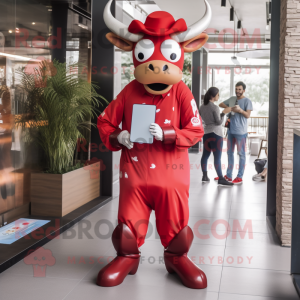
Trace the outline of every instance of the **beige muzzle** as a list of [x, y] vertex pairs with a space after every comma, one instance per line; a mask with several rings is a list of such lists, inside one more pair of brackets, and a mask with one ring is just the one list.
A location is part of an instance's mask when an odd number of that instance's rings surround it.
[[[167, 92], [171, 89], [172, 85], [178, 83], [182, 78], [182, 73], [181, 69], [172, 63], [160, 60], [153, 60], [146, 63], [141, 64], [135, 68], [134, 75], [137, 81], [144, 84], [146, 90], [150, 93], [156, 95], [163, 94]], [[167, 85], [163, 90], [155, 90], [151, 89], [148, 85], [156, 83]]]

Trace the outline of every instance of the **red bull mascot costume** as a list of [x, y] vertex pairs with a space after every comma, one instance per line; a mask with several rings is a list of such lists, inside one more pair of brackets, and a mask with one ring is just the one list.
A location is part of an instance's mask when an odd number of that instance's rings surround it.
[[[137, 272], [141, 254], [139, 248], [144, 243], [151, 211], [155, 211], [157, 230], [164, 248], [164, 259], [166, 268], [169, 273], [177, 273], [186, 287], [197, 289], [207, 288], [207, 279], [205, 273], [186, 256], [193, 241], [193, 232], [188, 225], [189, 215], [188, 203], [190, 179], [190, 167], [187, 149], [202, 139], [204, 132], [196, 103], [190, 90], [181, 79], [184, 60], [184, 52], [192, 52], [202, 47], [208, 39], [207, 34], [203, 33], [211, 21], [211, 8], [205, 0], [206, 12], [200, 20], [188, 27], [183, 19], [175, 21], [172, 15], [163, 11], [154, 12], [148, 15], [144, 24], [134, 19], [128, 27], [113, 17], [110, 11], [112, 0], [110, 0], [104, 9], [104, 19], [107, 26], [111, 31], [106, 36], [109, 41], [121, 50], [133, 52], [134, 72], [135, 79], [127, 85], [98, 118], [98, 127], [101, 138], [107, 148], [113, 151], [122, 150], [120, 165], [120, 192], [118, 218], [118, 224], [112, 235], [112, 241], [118, 256], [98, 273], [97, 285], [109, 287], [121, 284], [126, 276]], [[152, 144], [131, 143], [130, 138], [133, 104], [156, 105], [155, 123], [149, 124], [149, 130], [154, 137]], [[122, 122], [122, 130], [118, 127]]]

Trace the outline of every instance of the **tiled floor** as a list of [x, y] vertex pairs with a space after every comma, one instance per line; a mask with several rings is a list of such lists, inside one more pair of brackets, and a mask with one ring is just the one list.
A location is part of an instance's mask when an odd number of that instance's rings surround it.
[[[143, 260], [136, 275], [127, 277], [122, 285], [112, 288], [99, 287], [95, 283], [97, 272], [115, 255], [110, 236], [117, 222], [118, 198], [118, 184], [114, 185], [116, 198], [112, 201], [77, 224], [62, 235], [43, 247], [51, 251], [56, 261], [53, 266], [46, 266], [45, 277], [34, 277], [33, 266], [22, 261], [0, 275], [0, 300], [71, 299], [94, 299], [153, 300], [167, 299], [236, 300], [279, 300], [298, 299], [289, 271], [290, 267], [290, 248], [281, 247], [275, 232], [267, 223], [265, 217], [266, 183], [255, 183], [250, 179], [254, 173], [253, 157], [247, 157], [247, 166], [243, 185], [230, 188], [220, 187], [213, 181], [214, 171], [208, 172], [212, 182], [205, 184], [201, 183], [200, 154], [191, 154], [190, 225], [194, 229], [195, 239], [188, 255], [206, 272], [208, 279], [208, 288], [204, 290], [192, 290], [183, 286], [177, 276], [168, 274], [162, 261], [163, 248], [157, 235], [154, 214], [151, 215], [150, 225], [146, 242], [141, 248]], [[226, 165], [226, 154], [221, 158]], [[212, 165], [212, 156], [209, 161]]]

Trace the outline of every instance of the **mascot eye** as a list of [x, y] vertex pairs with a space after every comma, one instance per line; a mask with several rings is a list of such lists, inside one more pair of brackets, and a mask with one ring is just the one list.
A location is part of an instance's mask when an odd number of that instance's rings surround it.
[[163, 41], [163, 43], [161, 45], [161, 52], [165, 58], [171, 62], [178, 62], [181, 57], [181, 48], [179, 44], [175, 41], [171, 39], [170, 39]]
[[135, 57], [139, 62], [143, 62], [150, 58], [154, 52], [155, 46], [154, 48], [154, 44], [151, 40], [147, 39], [141, 39], [136, 45], [134, 52]]

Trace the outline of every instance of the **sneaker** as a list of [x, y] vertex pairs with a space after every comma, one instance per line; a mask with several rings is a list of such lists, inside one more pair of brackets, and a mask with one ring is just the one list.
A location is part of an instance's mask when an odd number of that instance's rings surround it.
[[227, 181], [232, 182], [232, 178], [227, 177], [227, 175], [224, 176], [224, 177]]
[[254, 181], [265, 181], [265, 177], [260, 175], [261, 174], [257, 174], [253, 176], [252, 179]]
[[242, 178], [237, 177], [231, 182], [234, 184], [242, 184], [243, 182]]
[[233, 185], [233, 183], [228, 181], [223, 177], [218, 180], [218, 185], [223, 186], [232, 187]]
[[[233, 179], [226, 176], [228, 175], [225, 175], [224, 178], [229, 182], [233, 181], [231, 180]], [[215, 181], [218, 181], [219, 179], [219, 177], [214, 178]]]

